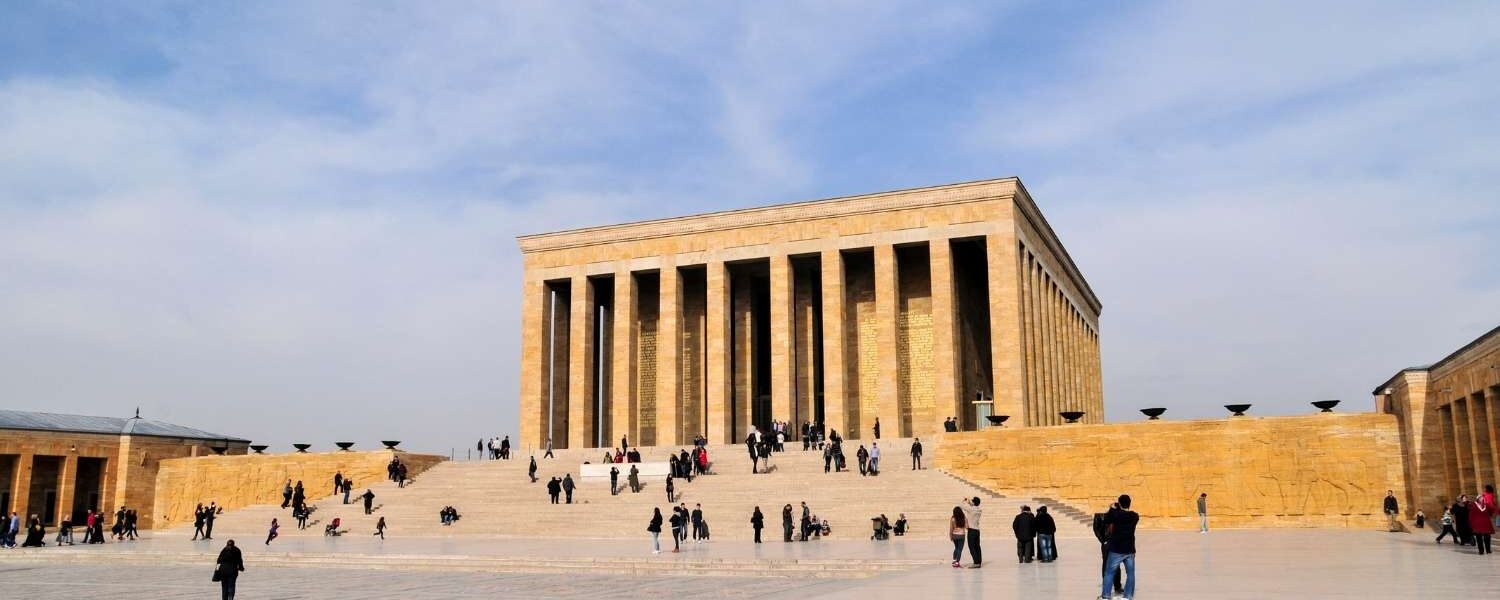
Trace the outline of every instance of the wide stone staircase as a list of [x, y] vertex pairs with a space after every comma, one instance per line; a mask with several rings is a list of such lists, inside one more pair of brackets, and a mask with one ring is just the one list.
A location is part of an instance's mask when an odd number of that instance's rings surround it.
[[[282, 536], [321, 536], [325, 525], [337, 516], [344, 530], [363, 536], [371, 535], [377, 518], [386, 517], [389, 536], [455, 536], [466, 535], [575, 538], [642, 538], [654, 507], [660, 507], [669, 518], [663, 478], [644, 478], [642, 492], [610, 494], [608, 477], [579, 477], [581, 462], [601, 463], [605, 449], [556, 450], [556, 458], [538, 459], [538, 483], [529, 482], [525, 454], [508, 461], [460, 461], [438, 464], [401, 489], [389, 481], [368, 486], [376, 494], [374, 514], [365, 516], [358, 499], [365, 486], [355, 489], [347, 506], [336, 496], [318, 496], [332, 489], [332, 482], [306, 482], [315, 510], [306, 530], [297, 530], [289, 510], [275, 505], [252, 506], [222, 514], [215, 522], [215, 535], [263, 535], [273, 517], [280, 519]], [[872, 534], [871, 518], [884, 513], [894, 525], [899, 514], [905, 513], [914, 539], [945, 539], [949, 514], [961, 498], [981, 496], [988, 539], [1008, 539], [1010, 522], [1022, 504], [1039, 506], [1037, 499], [998, 496], [936, 469], [910, 470], [910, 439], [881, 440], [882, 470], [880, 476], [860, 476], [854, 456], [862, 440], [846, 441], [849, 471], [824, 474], [821, 452], [788, 443], [785, 452], [773, 453], [771, 473], [754, 474], [744, 445], [710, 445], [711, 475], [673, 480], [679, 499], [691, 509], [700, 502], [714, 540], [749, 540], [752, 536], [749, 521], [753, 507], [759, 506], [765, 517], [764, 541], [781, 539], [781, 506], [791, 504], [796, 518], [804, 500], [819, 519], [829, 520], [833, 539], [868, 539]], [[1047, 503], [1058, 523], [1058, 537], [1091, 537], [1084, 516], [1068, 508]], [[571, 474], [577, 486], [573, 504], [551, 505], [545, 487], [548, 478]], [[645, 462], [662, 461], [683, 447], [639, 448]], [[451, 526], [440, 525], [438, 511], [451, 504], [463, 517]], [[189, 526], [158, 532], [158, 536], [190, 536], [193, 529]], [[937, 440], [923, 440], [928, 460], [934, 455]], [[629, 464], [621, 464], [620, 486], [625, 489]]]

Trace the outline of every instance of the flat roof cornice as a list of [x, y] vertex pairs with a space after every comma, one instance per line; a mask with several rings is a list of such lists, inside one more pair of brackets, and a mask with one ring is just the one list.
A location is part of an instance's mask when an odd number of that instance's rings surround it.
[[517, 243], [524, 254], [576, 247], [722, 230], [744, 227], [782, 224], [814, 217], [825, 218], [937, 204], [964, 202], [1012, 196], [1019, 187], [1019, 179], [1015, 177], [1002, 178], [779, 204], [641, 221], [517, 236]]

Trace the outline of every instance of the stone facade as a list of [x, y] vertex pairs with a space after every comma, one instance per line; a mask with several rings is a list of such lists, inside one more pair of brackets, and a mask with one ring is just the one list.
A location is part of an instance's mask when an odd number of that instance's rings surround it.
[[1405, 494], [1397, 419], [1385, 414], [1320, 413], [1306, 416], [1276, 417], [1234, 417], [1213, 420], [1140, 422], [1102, 425], [1068, 425], [1045, 428], [992, 428], [981, 432], [946, 434], [939, 441], [936, 466], [1003, 494], [1052, 498], [1090, 512], [1103, 512], [1120, 493], [1129, 494], [1146, 527], [1176, 529], [1197, 528], [1195, 499], [1207, 492], [1213, 527], [1382, 527], [1382, 501], [1387, 490]]
[[1410, 485], [1401, 509], [1409, 518], [1420, 508], [1430, 518], [1436, 518], [1460, 494], [1473, 495], [1500, 479], [1500, 397], [1500, 328], [1495, 328], [1431, 366], [1407, 368], [1373, 390], [1377, 411], [1394, 415], [1400, 427], [1406, 477]]
[[1103, 421], [1097, 325], [1101, 305], [1018, 179], [1007, 178], [519, 237], [524, 260], [520, 444], [522, 448], [611, 446], [624, 435], [638, 445], [676, 445], [702, 433], [715, 442], [740, 440], [751, 425], [817, 419], [850, 439], [868, 438], [878, 417], [884, 438], [934, 434], [947, 417], [958, 416], [965, 431], [987, 425], [984, 414], [1010, 415], [1012, 426], [1060, 425], [1059, 411], [1083, 411], [1085, 423]]
[[393, 456], [399, 456], [408, 468], [408, 475], [413, 477], [447, 458], [443, 456], [381, 451], [267, 454], [181, 458], [160, 461], [160, 469], [154, 478], [155, 526], [162, 527], [191, 522], [196, 505], [214, 502], [227, 510], [258, 504], [281, 503], [283, 486], [289, 480], [302, 482], [310, 500], [333, 494], [332, 482], [336, 472], [352, 478], [359, 494], [368, 485], [387, 480], [386, 469]]

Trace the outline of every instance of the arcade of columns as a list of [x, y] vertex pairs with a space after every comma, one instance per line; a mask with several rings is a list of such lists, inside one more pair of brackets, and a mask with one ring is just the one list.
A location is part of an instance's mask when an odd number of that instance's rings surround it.
[[1062, 424], [1061, 411], [1082, 411], [1084, 422], [1103, 422], [1098, 333], [1099, 302], [1017, 178], [1009, 178], [519, 237], [524, 260], [520, 443], [527, 447], [611, 447], [627, 436], [632, 445], [682, 445], [701, 433], [714, 443], [731, 442], [772, 421], [819, 422], [851, 439], [869, 439], [878, 418], [884, 439], [941, 432], [946, 419], [954, 416], [965, 431], [990, 425], [985, 415], [1008, 415], [1007, 427]]

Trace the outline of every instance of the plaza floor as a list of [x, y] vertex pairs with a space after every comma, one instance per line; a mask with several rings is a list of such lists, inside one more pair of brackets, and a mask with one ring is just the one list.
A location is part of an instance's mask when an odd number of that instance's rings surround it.
[[[239, 599], [347, 596], [366, 598], [635, 598], [670, 595], [707, 598], [795, 597], [800, 598], [1089, 598], [1098, 595], [1098, 549], [1091, 539], [1060, 539], [1058, 563], [1017, 564], [1010, 532], [991, 528], [985, 537], [986, 568], [958, 570], [947, 565], [951, 544], [929, 540], [831, 540], [795, 544], [727, 542], [687, 545], [681, 554], [651, 555], [649, 539], [580, 541], [459, 537], [380, 540], [366, 537], [277, 541], [268, 549], [257, 540], [240, 539], [248, 569], [239, 583]], [[1139, 598], [1494, 598], [1500, 591], [1500, 559], [1433, 543], [1429, 535], [1336, 530], [1225, 530], [1203, 535], [1192, 532], [1141, 532], [1137, 569]], [[204, 598], [218, 593], [209, 576], [221, 539], [206, 543], [166, 538], [100, 546], [0, 551], [0, 588], [13, 598]]]

